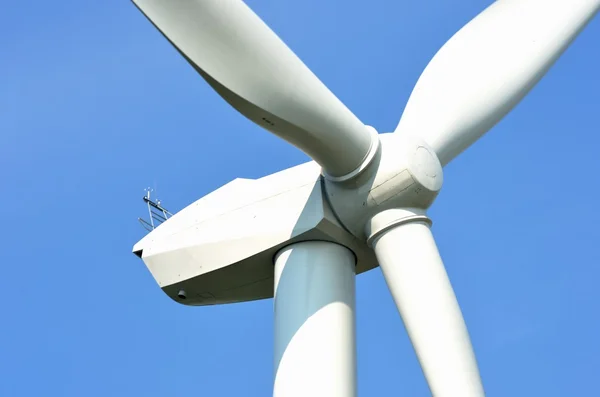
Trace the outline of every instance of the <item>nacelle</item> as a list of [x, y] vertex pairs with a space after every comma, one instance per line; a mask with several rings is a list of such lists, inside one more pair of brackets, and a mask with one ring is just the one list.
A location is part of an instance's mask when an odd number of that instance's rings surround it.
[[321, 168], [315, 163], [309, 162], [256, 180], [236, 179], [204, 197], [177, 213], [138, 242], [132, 249], [144, 262], [163, 291], [177, 302], [188, 305], [206, 305], [248, 301], [273, 297], [273, 259], [278, 250], [292, 243], [315, 240], [334, 242], [345, 246], [353, 251], [357, 259], [356, 272], [360, 273], [377, 266], [376, 258], [364, 241], [359, 240], [343, 228], [332, 211], [322, 188]]

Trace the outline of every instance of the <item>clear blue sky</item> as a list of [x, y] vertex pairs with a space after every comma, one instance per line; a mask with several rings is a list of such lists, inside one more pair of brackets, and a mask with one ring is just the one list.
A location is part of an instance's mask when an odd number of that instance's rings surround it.
[[[154, 184], [167, 207], [176, 211], [236, 177], [257, 178], [307, 160], [303, 154], [238, 115], [207, 86], [128, 0], [3, 2], [0, 18], [0, 191], [3, 205], [0, 234], [0, 396], [269, 396], [272, 384], [272, 300], [194, 309], [175, 304], [162, 293], [141, 261], [131, 253], [131, 247], [144, 233], [135, 218], [144, 214], [143, 188]], [[600, 141], [600, 20], [598, 16], [529, 96], [507, 118], [445, 170], [445, 187], [430, 212], [436, 237], [468, 325], [488, 396], [563, 396], [596, 395], [600, 353], [600, 256], [599, 245]], [[249, 0], [251, 6], [361, 119], [383, 132], [394, 129], [415, 81], [431, 57], [451, 35], [492, 1], [486, 0], [445, 1]], [[359, 392], [361, 396], [428, 396], [426, 384], [380, 271], [376, 269], [357, 278]]]

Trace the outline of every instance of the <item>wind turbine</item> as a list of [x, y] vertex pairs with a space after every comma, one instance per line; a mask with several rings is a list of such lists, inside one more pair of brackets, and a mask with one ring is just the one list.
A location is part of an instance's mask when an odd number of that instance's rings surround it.
[[135, 4], [220, 96], [246, 117], [310, 155], [313, 161], [256, 180], [236, 179], [178, 212], [138, 242], [132, 250], [141, 257], [164, 292], [176, 301], [188, 305], [210, 305], [274, 297], [274, 396], [356, 396], [355, 301], [355, 275], [380, 265], [406, 328], [433, 396], [471, 397], [484, 395], [477, 363], [460, 309], [432, 235], [427, 211], [442, 187], [442, 168], [489, 130], [527, 94], [600, 9], [600, 0], [497, 0], [454, 35], [432, 59], [417, 82], [395, 131], [384, 135], [363, 124], [241, 0], [134, 0]]

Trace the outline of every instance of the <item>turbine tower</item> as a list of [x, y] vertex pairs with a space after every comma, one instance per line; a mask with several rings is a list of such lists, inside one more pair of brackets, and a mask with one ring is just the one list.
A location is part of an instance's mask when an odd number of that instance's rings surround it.
[[484, 391], [465, 322], [431, 232], [427, 211], [443, 186], [442, 168], [489, 130], [528, 93], [599, 10], [600, 0], [497, 0], [457, 32], [434, 56], [416, 83], [396, 130], [382, 135], [359, 120], [242, 0], [133, 0], [137, 7], [221, 97], [246, 117], [308, 154], [313, 161], [255, 180], [236, 179], [173, 215], [136, 244], [133, 251], [141, 257], [162, 290], [178, 303], [198, 306], [274, 298], [274, 396], [356, 397], [355, 275], [380, 266], [415, 350], [432, 395], [452, 397], [481, 397]]

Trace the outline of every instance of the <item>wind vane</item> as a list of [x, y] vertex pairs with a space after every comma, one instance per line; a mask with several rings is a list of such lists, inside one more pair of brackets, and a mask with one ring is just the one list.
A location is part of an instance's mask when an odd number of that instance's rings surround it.
[[168, 219], [172, 214], [168, 210], [161, 206], [161, 201], [157, 199], [156, 202], [152, 201], [151, 194], [154, 190], [149, 187], [145, 189], [146, 193], [142, 200], [146, 203], [148, 209], [149, 217], [148, 221], [140, 217], [138, 220], [143, 227], [149, 232], [151, 232], [157, 227]]

